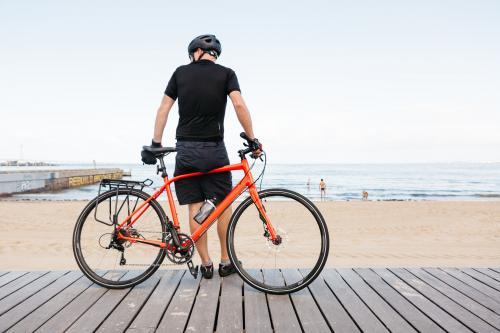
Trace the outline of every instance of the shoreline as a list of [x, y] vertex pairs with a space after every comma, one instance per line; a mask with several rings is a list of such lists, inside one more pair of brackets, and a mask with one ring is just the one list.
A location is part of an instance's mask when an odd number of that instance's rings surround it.
[[[500, 205], [497, 201], [329, 201], [316, 203], [327, 222], [330, 234], [331, 246], [327, 267], [418, 267], [423, 266], [486, 267], [500, 267]], [[87, 201], [2, 201], [0, 203], [0, 224], [7, 233], [0, 244], [0, 270], [39, 270], [78, 269], [72, 254], [72, 233], [75, 222]], [[215, 226], [209, 230], [209, 247], [213, 262], [219, 262], [219, 245]], [[187, 207], [177, 205], [182, 230], [187, 230]], [[294, 219], [301, 218], [287, 209], [285, 213]], [[292, 258], [293, 264], [300, 266], [301, 258]], [[165, 201], [159, 201], [170, 215]], [[200, 260], [195, 255], [195, 264]]]

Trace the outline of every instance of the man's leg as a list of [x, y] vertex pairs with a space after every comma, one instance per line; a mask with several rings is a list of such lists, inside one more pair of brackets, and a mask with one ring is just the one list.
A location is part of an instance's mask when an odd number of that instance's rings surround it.
[[[199, 255], [202, 261], [202, 264], [208, 264], [211, 260], [208, 251], [207, 233], [200, 237], [196, 243], [196, 248]], [[200, 226], [194, 219], [194, 217], [197, 213], [203, 204], [203, 202], [197, 202], [199, 203], [188, 204], [189, 214], [189, 220], [191, 233], [192, 233]]]
[[227, 249], [227, 244], [226, 240], [228, 224], [229, 224], [231, 215], [232, 215], [232, 210], [231, 206], [229, 206], [218, 219], [217, 230], [221, 248], [221, 261], [223, 262], [229, 260]]

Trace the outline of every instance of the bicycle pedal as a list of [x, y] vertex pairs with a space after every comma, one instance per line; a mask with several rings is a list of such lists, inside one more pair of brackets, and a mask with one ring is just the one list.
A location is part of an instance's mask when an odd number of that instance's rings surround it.
[[198, 274], [199, 270], [199, 266], [197, 264], [195, 267], [190, 259], [187, 263], [190, 274], [195, 278], [193, 279], [197, 279]]

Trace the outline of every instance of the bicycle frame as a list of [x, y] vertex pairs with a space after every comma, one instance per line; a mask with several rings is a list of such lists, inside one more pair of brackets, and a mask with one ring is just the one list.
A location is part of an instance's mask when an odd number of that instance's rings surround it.
[[[259, 212], [260, 217], [266, 224], [270, 239], [274, 241], [277, 236], [276, 231], [267, 215], [264, 207], [259, 197], [247, 159], [243, 157], [241, 163], [233, 164], [217, 168], [204, 173], [198, 172], [180, 175], [169, 179], [165, 172], [164, 181], [164, 185], [152, 194], [149, 198], [126, 217], [124, 221], [117, 226], [117, 230], [131, 228], [140, 218], [149, 207], [149, 202], [157, 198], [165, 191], [173, 221], [173, 225], [176, 230], [180, 230], [180, 225], [170, 185], [178, 180], [210, 174], [240, 170], [244, 172], [244, 176], [225, 198], [219, 204], [205, 220], [191, 235], [191, 239], [195, 242], [210, 228], [215, 221], [236, 199], [247, 187], [250, 195]], [[125, 236], [118, 232], [118, 239], [122, 239], [133, 243], [138, 242], [163, 248], [167, 247], [166, 243], [159, 241], [142, 239]]]

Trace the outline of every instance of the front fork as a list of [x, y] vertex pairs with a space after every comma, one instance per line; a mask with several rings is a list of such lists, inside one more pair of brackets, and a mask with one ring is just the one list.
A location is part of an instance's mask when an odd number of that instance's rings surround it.
[[265, 230], [268, 234], [264, 236], [269, 238], [273, 243], [280, 242], [280, 237], [271, 222], [271, 221], [261, 200], [254, 184], [249, 187], [249, 192], [252, 199], [259, 212], [259, 217], [265, 226]]

